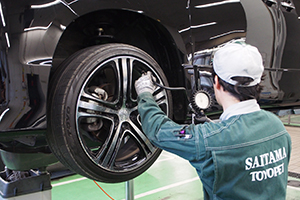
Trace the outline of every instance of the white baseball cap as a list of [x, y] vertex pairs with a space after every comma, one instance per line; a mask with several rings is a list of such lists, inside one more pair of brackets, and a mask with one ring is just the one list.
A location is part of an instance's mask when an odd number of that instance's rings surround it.
[[262, 74], [264, 70], [262, 57], [257, 48], [243, 42], [237, 42], [235, 43], [229, 43], [217, 50], [214, 56], [213, 61], [213, 67], [216, 74], [224, 81], [230, 84], [234, 85], [238, 82], [232, 79], [234, 77], [248, 77], [254, 79], [247, 87], [256, 85], [261, 82]]

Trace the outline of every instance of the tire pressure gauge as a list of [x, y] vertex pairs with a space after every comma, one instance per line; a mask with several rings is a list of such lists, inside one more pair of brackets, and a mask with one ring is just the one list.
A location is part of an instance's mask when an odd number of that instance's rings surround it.
[[208, 109], [211, 105], [212, 100], [210, 95], [207, 91], [201, 90], [197, 91], [192, 95], [192, 106], [197, 112], [203, 110]]

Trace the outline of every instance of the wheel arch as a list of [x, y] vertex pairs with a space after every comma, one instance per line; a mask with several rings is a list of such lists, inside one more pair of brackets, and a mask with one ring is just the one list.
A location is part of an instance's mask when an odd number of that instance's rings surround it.
[[[122, 43], [131, 45], [139, 48], [151, 55], [159, 64], [164, 72], [169, 82], [170, 86], [184, 86], [185, 82], [184, 71], [181, 64], [185, 62], [186, 56], [183, 41], [179, 33], [170, 27], [163, 26], [160, 22], [140, 13], [126, 10], [109, 9], [105, 10], [97, 11], [80, 16], [67, 26], [58, 43], [54, 53], [52, 64], [51, 75], [58, 69], [63, 61], [74, 53], [86, 47], [110, 43]], [[185, 109], [186, 105], [185, 98], [181, 95], [182, 97], [178, 99], [174, 105], [175, 111], [179, 108]], [[185, 116], [185, 112], [174, 112], [174, 119], [184, 120]]]

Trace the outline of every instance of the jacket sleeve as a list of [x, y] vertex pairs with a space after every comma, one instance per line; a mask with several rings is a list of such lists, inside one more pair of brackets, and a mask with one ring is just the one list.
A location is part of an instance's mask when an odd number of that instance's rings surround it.
[[[199, 160], [200, 158], [205, 156], [205, 149], [201, 133], [194, 130], [200, 130], [194, 125], [180, 125], [174, 122], [170, 119], [166, 115], [160, 108], [155, 101], [151, 93], [146, 92], [139, 95], [138, 100], [138, 109], [141, 119], [142, 127], [144, 132], [152, 143], [158, 147], [162, 149], [178, 155], [179, 156], [190, 161], [195, 160]], [[184, 134], [180, 133], [180, 131], [184, 131]]]

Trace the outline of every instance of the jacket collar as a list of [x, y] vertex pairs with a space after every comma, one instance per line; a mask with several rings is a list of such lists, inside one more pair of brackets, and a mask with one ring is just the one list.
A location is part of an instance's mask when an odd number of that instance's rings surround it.
[[225, 110], [220, 117], [220, 120], [223, 121], [228, 119], [233, 116], [244, 114], [249, 114], [247, 113], [255, 112], [260, 110], [260, 106], [259, 105], [255, 99], [251, 99], [251, 100], [242, 101], [233, 105], [232, 105]]

